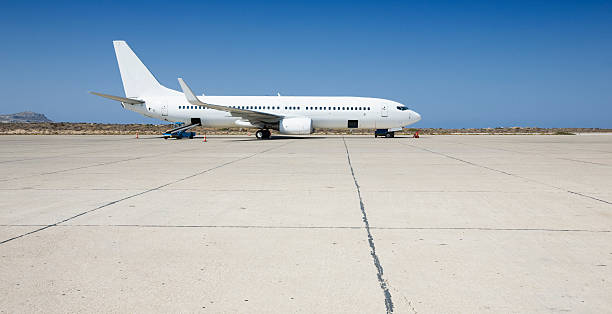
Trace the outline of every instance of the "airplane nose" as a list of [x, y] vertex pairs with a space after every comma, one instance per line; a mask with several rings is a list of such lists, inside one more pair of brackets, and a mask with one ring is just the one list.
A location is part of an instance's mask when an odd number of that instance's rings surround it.
[[415, 112], [413, 112], [413, 113], [415, 117], [416, 121], [420, 121], [421, 119], [421, 115], [419, 113]]

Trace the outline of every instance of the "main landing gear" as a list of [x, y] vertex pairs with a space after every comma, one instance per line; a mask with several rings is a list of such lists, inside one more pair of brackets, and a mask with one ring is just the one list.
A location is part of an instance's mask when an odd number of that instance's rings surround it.
[[256, 131], [255, 135], [257, 139], [261, 140], [262, 139], [269, 139], [271, 135], [271, 133], [269, 130], [265, 129], [261, 129], [257, 131]]

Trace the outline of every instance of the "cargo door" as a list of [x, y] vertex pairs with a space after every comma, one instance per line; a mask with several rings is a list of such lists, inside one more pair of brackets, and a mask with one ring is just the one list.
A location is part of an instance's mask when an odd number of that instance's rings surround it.
[[161, 109], [161, 115], [164, 116], [168, 116], [168, 105], [166, 104], [162, 104]]

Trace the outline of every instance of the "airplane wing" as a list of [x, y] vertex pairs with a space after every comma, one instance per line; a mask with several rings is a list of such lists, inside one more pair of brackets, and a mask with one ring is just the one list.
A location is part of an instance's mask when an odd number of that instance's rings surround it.
[[226, 106], [205, 103], [199, 100], [195, 95], [188, 85], [184, 82], [182, 78], [178, 78], [179, 83], [188, 102], [193, 105], [206, 107], [212, 109], [229, 112], [233, 116], [239, 117], [250, 122], [254, 125], [261, 124], [265, 124], [276, 123], [285, 117], [284, 116], [244, 109], [233, 108]]
[[116, 96], [94, 92], [89, 92], [92, 94], [106, 98], [118, 101], [125, 103], [134, 104], [141, 104], [145, 102], [140, 100], [135, 99]]

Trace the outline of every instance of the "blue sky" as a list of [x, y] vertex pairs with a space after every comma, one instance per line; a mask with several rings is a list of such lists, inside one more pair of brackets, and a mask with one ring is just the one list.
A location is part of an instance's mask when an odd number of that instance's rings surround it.
[[119, 104], [88, 94], [90, 90], [119, 95], [123, 92], [111, 40], [125, 39], [163, 85], [178, 89], [177, 77], [183, 76], [195, 91], [213, 95], [298, 95], [363, 96], [387, 98], [407, 104], [424, 116], [417, 126], [449, 128], [515, 126], [612, 128], [612, 2], [531, 1], [527, 2], [458, 1], [396, 2], [372, 1], [330, 2], [326, 1], [288, 2], [157, 2], [33, 2], [5, 1], [0, 4], [0, 34], [2, 41], [0, 52], [0, 114], [29, 110], [43, 113], [55, 121], [137, 123], [158, 123], [121, 108]]

